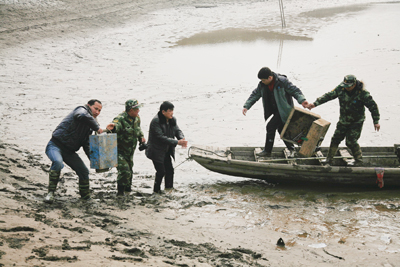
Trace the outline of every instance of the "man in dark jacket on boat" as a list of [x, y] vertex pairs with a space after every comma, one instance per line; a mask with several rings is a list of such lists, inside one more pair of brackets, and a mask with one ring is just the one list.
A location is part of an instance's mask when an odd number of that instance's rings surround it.
[[344, 81], [337, 86], [336, 88], [320, 97], [313, 103], [309, 104], [309, 109], [311, 109], [336, 98], [339, 98], [340, 110], [340, 117], [336, 127], [336, 129], [332, 138], [326, 161], [330, 165], [336, 153], [339, 145], [342, 140], [346, 137], [346, 146], [351, 150], [355, 160], [354, 165], [359, 166], [363, 165], [361, 149], [357, 141], [360, 137], [365, 117], [365, 107], [367, 107], [371, 113], [375, 130], [379, 132], [380, 126], [379, 122], [380, 116], [378, 107], [369, 92], [364, 89], [364, 83], [356, 79], [355, 75], [348, 75], [344, 77]]
[[[264, 118], [266, 120], [273, 115], [266, 127], [267, 132], [264, 150], [256, 155], [262, 157], [269, 157], [271, 154], [274, 142], [276, 131], [280, 134], [294, 105], [292, 97], [296, 99], [304, 108], [309, 107], [305, 97], [302, 93], [301, 90], [291, 83], [287, 78], [287, 76], [272, 72], [268, 67], [262, 67], [258, 74], [258, 78], [261, 80], [256, 89], [255, 88], [245, 103], [243, 109], [243, 115], [246, 115], [247, 111], [262, 97], [264, 112]], [[284, 141], [285, 144], [290, 151], [293, 157], [294, 152], [294, 145], [288, 142]]]
[[160, 193], [161, 182], [165, 175], [165, 189], [173, 189], [174, 170], [172, 165], [171, 156], [175, 159], [175, 148], [178, 144], [183, 147], [187, 147], [187, 142], [184, 137], [183, 133], [178, 126], [176, 119], [173, 115], [174, 107], [172, 103], [165, 101], [160, 105], [160, 110], [152, 120], [150, 124], [148, 143], [148, 147], [146, 150], [146, 156], [153, 161], [153, 164], [156, 170], [155, 181], [153, 191], [156, 193]]
[[100, 114], [102, 107], [102, 103], [98, 100], [90, 100], [86, 105], [76, 107], [70, 114], [66, 116], [53, 132], [51, 140], [48, 143], [46, 149], [46, 154], [52, 162], [49, 175], [49, 182], [48, 193], [44, 200], [47, 203], [53, 203], [54, 199], [54, 195], [59, 179], [61, 170], [64, 166], [63, 161], [75, 171], [79, 178], [79, 192], [82, 199], [86, 200], [90, 199], [89, 182], [89, 171], [82, 160], [76, 152], [82, 147], [86, 155], [90, 160], [89, 136], [95, 131], [99, 134], [103, 132], [95, 118]]

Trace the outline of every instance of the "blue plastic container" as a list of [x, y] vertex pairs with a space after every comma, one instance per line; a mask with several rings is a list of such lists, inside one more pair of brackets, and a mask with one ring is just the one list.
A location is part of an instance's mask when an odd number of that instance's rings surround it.
[[91, 153], [90, 158], [90, 168], [95, 169], [100, 171], [103, 170], [107, 170], [118, 165], [117, 142], [117, 133], [108, 134], [104, 134], [106, 133], [98, 135], [91, 135], [89, 138], [90, 149]]

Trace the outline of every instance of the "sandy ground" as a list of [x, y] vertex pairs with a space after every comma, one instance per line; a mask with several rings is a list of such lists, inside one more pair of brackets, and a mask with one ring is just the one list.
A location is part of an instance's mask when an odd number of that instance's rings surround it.
[[[283, 264], [290, 266], [399, 266], [400, 240], [398, 190], [349, 192], [339, 188], [338, 193], [320, 189], [280, 187], [260, 181], [230, 178], [208, 173], [192, 162], [184, 163], [176, 172], [176, 190], [160, 196], [151, 194], [154, 176], [151, 162], [139, 151], [135, 156], [134, 192], [123, 199], [115, 199], [116, 171], [98, 175], [91, 169], [91, 185], [94, 201], [88, 203], [78, 200], [76, 175], [67, 167], [63, 171], [56, 202], [51, 206], [41, 202], [47, 190], [47, 174], [50, 163], [44, 153], [44, 148], [57, 124], [70, 110], [92, 98], [99, 98], [105, 104], [99, 120], [103, 126], [122, 110], [126, 98], [136, 97], [146, 104], [141, 113], [145, 133], [162, 100], [175, 102], [178, 121], [191, 144], [253, 145], [264, 138], [264, 126], [260, 124], [260, 106], [254, 108], [248, 118], [240, 117], [241, 106], [255, 83], [254, 74], [265, 59], [261, 58], [254, 64], [241, 60], [243, 68], [237, 69], [218, 65], [218, 60], [210, 60], [203, 73], [192, 67], [194, 56], [185, 61], [185, 50], [174, 50], [175, 47], [267, 39], [285, 40], [281, 70], [301, 87], [315, 88], [323, 80], [330, 89], [349, 68], [341, 67], [343, 58], [362, 60], [356, 70], [372, 84], [371, 91], [381, 105], [383, 133], [374, 133], [370, 127], [363, 134], [362, 144], [394, 144], [397, 136], [398, 100], [391, 94], [379, 94], [380, 90], [398, 91], [399, 50], [389, 42], [377, 49], [372, 46], [374, 39], [359, 54], [339, 47], [340, 38], [321, 45], [338, 53], [317, 67], [315, 61], [307, 62], [303, 56], [311, 57], [311, 53], [301, 52], [302, 42], [290, 53], [291, 41], [309, 42], [318, 36], [331, 34], [323, 29], [334, 26], [337, 21], [350, 19], [364, 21], [353, 14], [370, 8], [368, 1], [335, 1], [328, 4], [323, 1], [284, 1], [288, 27], [283, 30], [275, 8], [264, 8], [269, 1], [158, 1], [90, 0], [86, 1], [0, 0], [0, 115], [1, 131], [0, 142], [0, 266], [132, 266], [275, 266]], [[323, 117], [333, 121], [337, 118], [338, 105], [320, 110]], [[187, 149], [177, 149], [177, 164], [185, 160]], [[310, 98], [318, 97], [323, 91], [309, 89]], [[284, 239], [285, 247], [276, 246], [279, 237]], [[319, 49], [315, 56], [323, 58], [325, 50]], [[300, 69], [292, 62], [306, 62]], [[232, 48], [221, 46], [220, 54]], [[317, 70], [333, 75], [315, 75]], [[207, 54], [199, 53], [199, 58], [207, 58]], [[180, 66], [169, 67], [172, 61]], [[226, 79], [228, 73], [236, 79]], [[388, 19], [391, 13], [385, 6]], [[383, 79], [369, 79], [375, 75]], [[285, 59], [285, 55], [291, 55], [291, 60]], [[397, 20], [388, 23], [398, 25]]]

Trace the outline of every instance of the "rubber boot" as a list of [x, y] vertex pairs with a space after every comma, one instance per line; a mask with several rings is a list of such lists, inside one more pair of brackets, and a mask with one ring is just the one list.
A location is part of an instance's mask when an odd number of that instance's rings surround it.
[[353, 165], [353, 166], [358, 167], [360, 167], [364, 165], [363, 162], [362, 156], [362, 152], [360, 146], [358, 145], [357, 147], [351, 150], [355, 161]]
[[124, 190], [126, 191], [124, 192], [131, 192], [132, 191], [131, 187], [132, 183], [132, 178], [131, 176], [128, 180], [128, 184], [126, 185]]
[[165, 187], [166, 191], [168, 189], [173, 189], [174, 175], [173, 173], [168, 173], [170, 174], [166, 174], [165, 177]]
[[48, 193], [45, 198], [44, 201], [45, 203], [49, 203], [50, 204], [54, 202], [54, 196], [55, 190], [56, 190], [60, 175], [60, 171], [50, 170], [49, 175], [49, 180]]
[[262, 157], [271, 157], [273, 145], [274, 144], [274, 140], [268, 139], [267, 138], [265, 145], [264, 150], [259, 153], [256, 154], [257, 156]]
[[333, 159], [336, 154], [336, 153], [338, 149], [338, 145], [335, 145], [331, 144], [328, 152], [327, 155], [326, 159], [321, 161], [324, 165], [332, 165]]
[[86, 200], [90, 200], [91, 198], [90, 196], [89, 179], [79, 179], [79, 192], [81, 196], [81, 199]]
[[118, 184], [117, 187], [117, 197], [119, 197], [124, 196], [125, 186], [121, 185]]
[[161, 191], [161, 184], [163, 177], [157, 177], [157, 174], [155, 179], [153, 191], [156, 193], [160, 193]]

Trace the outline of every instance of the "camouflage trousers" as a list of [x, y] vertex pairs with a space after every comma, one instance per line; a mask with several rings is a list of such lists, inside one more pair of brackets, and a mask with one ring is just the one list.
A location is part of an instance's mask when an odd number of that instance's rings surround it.
[[118, 185], [123, 186], [129, 188], [131, 187], [133, 175], [133, 165], [134, 167], [133, 159], [133, 155], [125, 156], [127, 155], [118, 154], [118, 164], [117, 168], [118, 172], [117, 183]]
[[363, 124], [363, 122], [359, 123], [353, 123], [351, 124], [343, 123], [339, 121], [337, 124], [336, 129], [333, 136], [331, 140], [331, 145], [336, 145], [338, 146], [346, 137], [346, 146], [353, 151], [357, 151], [359, 148], [358, 139], [360, 138], [362, 130]]

